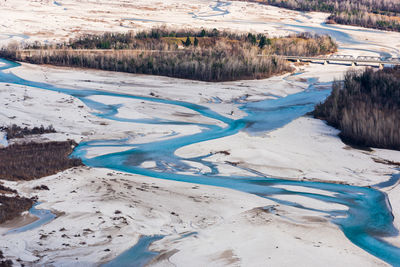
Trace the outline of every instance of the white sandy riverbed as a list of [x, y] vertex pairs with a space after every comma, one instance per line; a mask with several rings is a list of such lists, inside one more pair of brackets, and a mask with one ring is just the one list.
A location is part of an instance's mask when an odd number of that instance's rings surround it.
[[[337, 264], [374, 265], [382, 263], [348, 241], [339, 229], [324, 219], [316, 212], [306, 212], [278, 205], [272, 201], [232, 190], [167, 181], [85, 167], [71, 170], [31, 182], [5, 183], [28, 196], [37, 195], [43, 203], [40, 207], [52, 210], [62, 215], [51, 223], [29, 232], [4, 237], [4, 252], [9, 257], [26, 261], [50, 262], [69, 265], [78, 262], [89, 265], [108, 260], [134, 245], [140, 235], [163, 234], [169, 236], [151, 247], [172, 257], [156, 258], [154, 265], [164, 265], [170, 262], [182, 267], [193, 259], [201, 265], [229, 265], [239, 263], [249, 267], [260, 263], [309, 265], [314, 262]], [[286, 126], [266, 135], [252, 136], [244, 133], [183, 148], [177, 152], [181, 156], [192, 156], [227, 150], [230, 154], [217, 153], [210, 158], [217, 163], [222, 174], [241, 173], [238, 169], [224, 163], [225, 161], [240, 162], [240, 166], [253, 169], [269, 175], [299, 179], [316, 179], [362, 185], [374, 184], [387, 180], [393, 171], [391, 166], [375, 163], [373, 157], [391, 158], [394, 152], [384, 150], [368, 153], [346, 147], [337, 136], [337, 131], [318, 120], [310, 118], [299, 118]], [[185, 100], [208, 106], [227, 116], [234, 110], [233, 118], [244, 116], [232, 100], [248, 93], [252, 99], [270, 98], [270, 94], [283, 96], [300, 91], [307, 87], [303, 76], [319, 73], [322, 79], [332, 79], [348, 67], [329, 66], [323, 69], [316, 65], [306, 67], [303, 75], [275, 77], [267, 80], [213, 84], [150, 76], [72, 69], [43, 67], [25, 64], [11, 71], [24, 78], [72, 88], [97, 88], [146, 96], [152, 92], [165, 98]], [[61, 132], [47, 138], [51, 140], [73, 138], [77, 141], [99, 139], [116, 139], [129, 136], [133, 143], [149, 142], [174, 132], [183, 135], [194, 133], [200, 130], [193, 126], [148, 126], [140, 124], [133, 128], [131, 124], [100, 119], [90, 114], [90, 110], [80, 101], [62, 94], [29, 87], [0, 84], [0, 98], [4, 103], [0, 119], [6, 123], [52, 125]], [[127, 110], [132, 109], [136, 117], [150, 118], [155, 115], [147, 102], [123, 102]], [[344, 208], [336, 205], [331, 205], [296, 197], [294, 201], [307, 206], [317, 206], [327, 210]], [[184, 121], [187, 117], [174, 117], [178, 110], [169, 104], [156, 115]], [[32, 191], [33, 186], [46, 184], [51, 191]], [[92, 156], [110, 152], [102, 149], [90, 151]], [[262, 207], [275, 206], [276, 213], [265, 212]], [[212, 98], [218, 94], [223, 104], [211, 103]], [[189, 231], [198, 234], [182, 239], [178, 238]], [[111, 98], [110, 103], [117, 104], [117, 99]], [[93, 232], [83, 231], [89, 227]], [[122, 214], [113, 214], [119, 209]], [[176, 253], [169, 254], [174, 248]]]
[[[50, 223], [32, 231], [15, 235], [1, 236], [0, 247], [6, 256], [15, 260], [19, 258], [29, 265], [52, 264], [56, 266], [94, 265], [111, 259], [136, 243], [140, 235], [164, 234], [168, 237], [154, 243], [150, 248], [163, 253], [151, 263], [158, 266], [238, 266], [294, 265], [367, 266], [385, 265], [381, 261], [352, 244], [337, 227], [324, 219], [316, 212], [309, 212], [279, 205], [272, 201], [233, 190], [168, 181], [100, 169], [81, 167], [30, 182], [4, 182], [27, 196], [37, 195], [43, 203], [40, 207], [53, 210], [60, 216]], [[267, 33], [271, 36], [286, 34], [299, 29], [285, 24], [320, 27], [327, 15], [322, 13], [305, 14], [251, 3], [234, 2], [226, 8], [231, 12], [223, 16], [206, 17], [217, 14], [209, 7], [216, 5], [216, 1], [134, 1], [86, 1], [62, 0], [60, 6], [51, 1], [15, 1], [0, 1], [0, 42], [46, 40], [50, 42], [64, 40], [82, 33], [137, 30], [163, 25], [171, 27], [202, 27]], [[245, 133], [182, 148], [176, 153], [184, 157], [205, 155], [211, 152], [229, 151], [230, 155], [216, 153], [209, 159], [217, 163], [221, 174], [236, 174], [244, 171], [224, 163], [229, 161], [271, 176], [341, 182], [363, 186], [376, 184], [388, 180], [395, 171], [394, 166], [378, 163], [372, 159], [384, 159], [400, 162], [400, 153], [387, 150], [362, 151], [350, 148], [340, 141], [336, 130], [315, 119], [302, 117], [267, 135], [251, 136]], [[320, 82], [328, 82], [340, 77], [350, 67], [335, 65], [313, 65], [301, 67], [305, 73], [295, 76], [285, 75], [264, 80], [217, 83], [209, 83], [149, 76], [76, 69], [56, 68], [24, 64], [11, 71], [24, 79], [53, 84], [62, 87], [79, 89], [86, 88], [128, 93], [144, 96], [156, 95], [162, 98], [186, 101], [206, 106], [225, 116], [236, 119], [247, 115], [233, 102], [247, 94], [247, 101], [255, 101], [299, 92], [308, 87], [307, 78], [318, 78]], [[98, 118], [80, 100], [62, 94], [29, 87], [0, 83], [0, 120], [4, 126], [13, 123], [26, 126], [53, 125], [60, 133], [34, 137], [41, 140], [64, 140], [70, 138], [79, 142], [84, 140], [129, 138], [132, 143], [151, 142], [174, 134], [187, 135], [201, 131], [197, 126], [129, 124]], [[216, 123], [189, 110], [169, 105], [162, 105], [154, 112], [154, 105], [145, 101], [130, 101], [95, 96], [91, 99], [114, 104], [124, 104], [118, 116], [134, 118], [166, 118], [174, 120]], [[365, 32], [355, 27], [334, 26], [339, 30], [364, 43], [341, 44], [341, 54], [372, 55], [382, 52], [398, 55], [400, 35], [396, 33]], [[395, 218], [395, 224], [399, 229], [400, 203], [397, 185], [387, 189]], [[344, 208], [297, 197], [294, 201], [307, 206], [318, 206], [324, 210]], [[90, 157], [108, 153], [110, 149], [89, 150]], [[50, 191], [33, 191], [33, 186], [46, 184]], [[183, 234], [197, 232], [191, 236], [179, 239]], [[147, 19], [147, 21], [127, 20], [123, 18]], [[149, 161], [144, 164], [150, 168], [154, 163]], [[202, 19], [194, 18], [190, 12], [197, 14]], [[398, 244], [397, 238], [388, 241]], [[271, 206], [268, 212], [261, 208]]]

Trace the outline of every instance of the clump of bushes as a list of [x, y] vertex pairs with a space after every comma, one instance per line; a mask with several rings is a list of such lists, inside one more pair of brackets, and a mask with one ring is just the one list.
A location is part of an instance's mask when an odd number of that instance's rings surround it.
[[28, 135], [42, 134], [49, 133], [55, 133], [56, 131], [53, 127], [52, 125], [48, 126], [47, 128], [42, 125], [39, 127], [30, 128], [26, 127], [23, 128], [15, 124], [12, 125], [7, 127], [0, 127], [0, 131], [4, 131], [7, 135], [7, 139], [20, 138], [22, 138]]
[[49, 186], [43, 185], [39, 185], [41, 186], [36, 186], [32, 189], [37, 190], [51, 190], [47, 187]]
[[74, 141], [65, 141], [63, 142], [51, 142], [39, 143], [13, 144], [0, 149], [0, 179], [11, 180], [30, 180], [40, 178], [45, 176], [52, 175], [69, 168], [82, 165], [82, 160], [68, 157], [73, 152], [73, 148], [77, 145]]
[[326, 120], [329, 124], [341, 130], [340, 135], [344, 141], [357, 145], [400, 150], [400, 68], [386, 68], [379, 71], [375, 71], [371, 69], [367, 69], [363, 72], [351, 71], [346, 74], [343, 82], [335, 81], [333, 85], [333, 89], [331, 94], [324, 103], [317, 105], [314, 112], [315, 117]]
[[36, 43], [24, 49], [19, 49], [7, 47], [0, 50], [0, 56], [8, 59], [28, 62], [36, 64], [50, 64], [64, 66], [82, 67], [142, 74], [147, 74], [214, 82], [244, 79], [256, 79], [265, 78], [292, 70], [288, 62], [278, 55], [295, 55], [312, 56], [336, 52], [337, 47], [330, 37], [307, 34], [292, 35], [284, 38], [268, 38], [262, 34], [233, 34], [225, 31], [221, 32], [216, 29], [211, 30], [184, 30], [174, 31], [163, 28], [156, 28], [151, 30], [137, 33], [106, 33], [102, 35], [84, 35], [67, 43], [50, 46], [45, 44]]

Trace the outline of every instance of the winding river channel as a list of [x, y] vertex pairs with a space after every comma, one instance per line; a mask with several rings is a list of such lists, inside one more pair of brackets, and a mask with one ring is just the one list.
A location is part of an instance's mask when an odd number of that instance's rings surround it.
[[[30, 81], [20, 78], [8, 70], [18, 67], [18, 63], [0, 59], [0, 82], [4, 83], [22, 85], [63, 93], [79, 99], [90, 108], [96, 111], [94, 115], [106, 119], [130, 123], [138, 123], [158, 125], [194, 125], [202, 128], [201, 132], [184, 136], [178, 135], [148, 143], [131, 144], [128, 139], [114, 140], [95, 140], [79, 143], [72, 156], [80, 157], [86, 165], [112, 169], [155, 178], [230, 188], [272, 200], [279, 204], [318, 212], [338, 226], [349, 240], [371, 254], [394, 266], [400, 266], [400, 249], [385, 241], [384, 237], [398, 236], [399, 232], [394, 226], [390, 203], [385, 193], [377, 189], [391, 185], [397, 176], [385, 183], [378, 184], [373, 188], [318, 182], [288, 180], [262, 176], [256, 173], [252, 176], [225, 176], [220, 174], [216, 165], [206, 159], [211, 155], [193, 158], [181, 158], [174, 153], [179, 149], [189, 145], [230, 136], [242, 131], [264, 133], [281, 127], [312, 110], [315, 104], [319, 103], [329, 95], [330, 91], [319, 89], [322, 84], [313, 79], [308, 80], [309, 87], [304, 91], [284, 97], [252, 103], [244, 101], [236, 103], [248, 116], [235, 120], [224, 116], [204, 106], [181, 101], [96, 90], [82, 90], [62, 88], [49, 84]], [[131, 119], [118, 116], [121, 105], [110, 105], [90, 99], [94, 96], [141, 100], [156, 104], [166, 104], [186, 108], [198, 113], [202, 116], [222, 122], [218, 124], [194, 123], [154, 118], [150, 119]], [[224, 20], [231, 23], [242, 24], [266, 24], [279, 26], [294, 32], [309, 31], [332, 36], [340, 43], [340, 50], [356, 49], [347, 45], [361, 44], [336, 26], [323, 24], [313, 27], [302, 25], [300, 20], [297, 24], [291, 24], [238, 20]], [[297, 195], [314, 200], [346, 206], [346, 210], [321, 210], [304, 206], [294, 202], [281, 200], [276, 196]], [[152, 254], [146, 250], [151, 242], [163, 237], [143, 237], [138, 244], [107, 266], [117, 266], [126, 261], [130, 254], [145, 251], [146, 259], [150, 258]], [[231, 13], [228, 9], [230, 3], [217, 1], [215, 5], [210, 5], [211, 12], [189, 13], [194, 19], [211, 20], [218, 16], [222, 17]], [[95, 147], [132, 147], [124, 152], [106, 154], [92, 158], [86, 156], [88, 150]], [[280, 188], [276, 186], [297, 186], [291, 188], [305, 188], [322, 190], [327, 194], [309, 193]], [[367, 41], [361, 50], [387, 56], [391, 54], [372, 47]], [[206, 166], [210, 171], [206, 173], [194, 172], [192, 166], [186, 162]], [[143, 168], [142, 162], [155, 161], [155, 168]], [[127, 18], [124, 20], [152, 21], [144, 18]], [[15, 35], [0, 34], [0, 39], [10, 38]], [[398, 54], [398, 50], [391, 47], [387, 47], [391, 53]], [[376, 30], [355, 30], [354, 31], [376, 32]], [[30, 230], [31, 226], [16, 231]], [[138, 258], [136, 262], [142, 262], [145, 258]], [[26, 40], [27, 36], [16, 36]], [[60, 5], [55, 0], [53, 4]]]
[[[196, 104], [180, 101], [95, 90], [80, 90], [57, 87], [49, 84], [30, 81], [21, 78], [8, 71], [20, 64], [4, 60], [0, 60], [3, 64], [0, 68], [0, 82], [4, 83], [22, 85], [63, 93], [77, 98], [91, 108], [96, 111], [95, 115], [110, 120], [117, 120], [129, 123], [196, 125], [203, 130], [199, 133], [183, 136], [178, 136], [149, 143], [133, 144], [126, 144], [127, 140], [98, 140], [83, 142], [75, 149], [73, 155], [81, 158], [87, 166], [107, 168], [162, 179], [222, 187], [238, 190], [272, 200], [280, 204], [298, 208], [317, 211], [339, 227], [350, 241], [370, 253], [392, 265], [400, 266], [400, 248], [394, 246], [383, 240], [383, 237], [398, 236], [398, 230], [394, 227], [390, 204], [385, 193], [373, 188], [361, 187], [329, 183], [278, 179], [262, 176], [228, 176], [220, 175], [216, 166], [212, 163], [206, 160], [209, 155], [193, 158], [182, 158], [174, 154], [176, 150], [185, 146], [213, 139], [217, 139], [236, 134], [240, 131], [261, 132], [270, 131], [281, 127], [312, 110], [315, 104], [326, 98], [330, 91], [316, 88], [315, 80], [309, 79], [309, 88], [299, 93], [280, 98], [253, 103], [241, 103], [241, 109], [247, 113], [246, 117], [235, 120], [224, 116], [206, 107]], [[137, 99], [154, 103], [167, 104], [186, 108], [194, 111], [205, 117], [222, 122], [222, 124], [203, 124], [155, 119], [139, 120], [117, 117], [118, 110], [122, 105], [109, 105], [88, 99], [92, 96], [115, 97], [123, 99]], [[346, 206], [348, 210], [320, 210], [307, 207], [294, 202], [280, 200], [275, 197], [283, 195], [297, 195], [329, 203], [335, 203]], [[86, 153], [89, 148], [105, 146], [132, 146], [130, 150], [90, 158], [86, 157]], [[207, 173], [181, 174], [191, 169], [188, 160], [206, 166], [211, 170]], [[299, 192], [275, 187], [280, 185], [325, 190], [327, 194]], [[150, 160], [156, 162], [156, 167], [148, 169], [141, 167], [142, 163]]]

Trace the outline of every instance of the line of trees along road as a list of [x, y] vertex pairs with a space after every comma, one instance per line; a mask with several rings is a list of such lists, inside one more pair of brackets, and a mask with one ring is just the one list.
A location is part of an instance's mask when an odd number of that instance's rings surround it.
[[[106, 33], [102, 35], [84, 35], [67, 43], [51, 45], [37, 43], [21, 48], [13, 46], [9, 46], [0, 50], [0, 56], [11, 60], [24, 61], [37, 64], [50, 64], [64, 66], [82, 67], [142, 74], [148, 74], [207, 81], [224, 81], [244, 79], [256, 79], [269, 77], [273, 75], [291, 71], [290, 65], [282, 58], [275, 55], [299, 55], [312, 56], [336, 52], [337, 47], [330, 37], [307, 34], [294, 35], [280, 38], [269, 38], [261, 34], [238, 34], [216, 30], [186, 30], [174, 31], [163, 28], [158, 28], [137, 33]], [[258, 56], [260, 54], [267, 55], [262, 57]]]

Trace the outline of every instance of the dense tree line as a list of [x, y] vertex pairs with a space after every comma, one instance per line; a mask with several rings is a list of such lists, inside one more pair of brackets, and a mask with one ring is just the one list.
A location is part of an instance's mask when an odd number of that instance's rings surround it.
[[21, 127], [15, 124], [12, 125], [7, 127], [0, 127], [0, 131], [4, 131], [7, 135], [7, 139], [20, 138], [22, 138], [28, 135], [32, 135], [50, 133], [54, 133], [56, 132], [52, 125], [51, 125], [46, 128], [42, 125], [39, 127], [27, 128], [29, 127]]
[[164, 28], [151, 29], [153, 30], [136, 33], [106, 33], [102, 35], [84, 35], [65, 44], [59, 44], [51, 46], [38, 43], [29, 46], [24, 49], [4, 48], [0, 51], [0, 56], [13, 60], [24, 61], [37, 64], [50, 64], [64, 66], [82, 67], [143, 74], [148, 74], [208, 81], [221, 81], [264, 78], [292, 70], [287, 62], [277, 55], [296, 55], [311, 56], [332, 53], [337, 50], [337, 46], [329, 36], [320, 36], [308, 34], [302, 34], [279, 38], [268, 38], [261, 34], [236, 34], [214, 29], [210, 31], [200, 30], [171, 31]]
[[45, 176], [52, 175], [69, 168], [82, 165], [82, 161], [78, 159], [69, 158], [70, 153], [72, 153], [73, 149], [76, 145], [76, 143], [72, 141], [67, 141], [63, 142], [51, 142], [39, 143], [13, 144], [0, 149], [0, 179], [11, 180], [30, 180], [40, 178]]
[[347, 73], [343, 82], [336, 81], [333, 85], [333, 90], [331, 94], [324, 103], [316, 106], [314, 113], [316, 117], [326, 120], [329, 124], [341, 130], [341, 136], [344, 140], [357, 145], [385, 148], [400, 150], [400, 68], [391, 69], [391, 67], [380, 71], [375, 71], [368, 69], [361, 73], [352, 71]]
[[355, 14], [347, 12], [343, 12], [332, 14], [328, 19], [328, 23], [333, 23], [331, 22], [347, 25], [351, 25], [360, 26], [368, 28], [373, 28], [383, 30], [396, 31], [400, 32], [400, 17], [387, 16], [383, 15], [379, 15], [364, 11], [363, 12], [359, 12]]
[[256, 2], [295, 10], [302, 11], [318, 11], [331, 13], [331, 15], [328, 19], [328, 22], [349, 25], [353, 25], [371, 28], [375, 28], [383, 30], [400, 31], [400, 0], [250, 0], [250, 2]]

